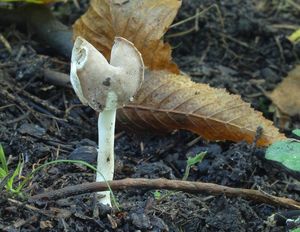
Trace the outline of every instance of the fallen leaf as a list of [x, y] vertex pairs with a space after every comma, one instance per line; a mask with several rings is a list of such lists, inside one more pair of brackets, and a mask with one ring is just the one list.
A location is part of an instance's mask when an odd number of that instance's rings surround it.
[[249, 103], [245, 103], [238, 95], [230, 95], [226, 90], [213, 88], [206, 84], [195, 83], [185, 76], [168, 73], [164, 71], [149, 71], [145, 73], [145, 81], [134, 102], [126, 106], [118, 111], [118, 124], [129, 129], [146, 131], [167, 132], [177, 129], [182, 129], [189, 130], [198, 134], [209, 140], [220, 140], [243, 141], [252, 142], [258, 126], [263, 127], [264, 131], [263, 135], [258, 141], [258, 145], [265, 146], [275, 141], [286, 138], [272, 125], [272, 122], [264, 118], [261, 113], [251, 108]]
[[161, 40], [166, 31], [174, 19], [181, 4], [181, 0], [95, 0], [91, 0], [90, 6], [86, 13], [81, 18], [77, 20], [73, 26], [74, 38], [80, 35], [86, 39], [95, 46], [98, 50], [102, 52], [107, 59], [109, 58], [112, 45], [115, 36], [120, 36], [132, 41], [142, 54], [145, 65], [152, 70], [168, 70], [175, 73], [179, 72], [178, 67], [171, 61], [171, 48], [169, 44], [165, 43]]
[[266, 151], [265, 158], [268, 160], [273, 161], [276, 166], [278, 166], [292, 175], [297, 179], [299, 180], [300, 178], [300, 142], [297, 140], [287, 140], [283, 141], [279, 141], [275, 143], [268, 147]]
[[291, 117], [294, 116], [300, 115], [300, 65], [294, 68], [288, 75], [275, 89], [269, 96], [271, 99], [273, 103], [282, 113]]
[[263, 127], [263, 133], [257, 145], [265, 146], [286, 137], [273, 126], [271, 121], [265, 119], [260, 112], [254, 111], [248, 103], [243, 102], [239, 96], [230, 94], [224, 90], [212, 88], [205, 84], [198, 84], [193, 82], [186, 76], [178, 75], [177, 66], [171, 62], [171, 49], [169, 45], [162, 42], [161, 38], [173, 20], [182, 1], [173, 0], [92, 0], [90, 8], [74, 25], [74, 33], [75, 37], [80, 35], [89, 41], [109, 58], [110, 51], [115, 35], [122, 36], [133, 42], [143, 55], [144, 63], [149, 68], [145, 75], [145, 81], [141, 89], [133, 102], [118, 111], [118, 124], [133, 130], [150, 130], [158, 132], [168, 132], [178, 129], [185, 129], [196, 133], [209, 140], [227, 140], [252, 142], [259, 126]]

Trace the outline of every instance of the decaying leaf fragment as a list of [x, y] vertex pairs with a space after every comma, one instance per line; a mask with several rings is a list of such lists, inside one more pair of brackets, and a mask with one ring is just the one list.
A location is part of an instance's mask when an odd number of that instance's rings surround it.
[[206, 84], [201, 84], [192, 82], [189, 77], [178, 75], [168, 73], [164, 71], [149, 71], [145, 73], [145, 81], [133, 104], [129, 104], [118, 112], [118, 120], [121, 125], [128, 128], [147, 131], [148, 130], [166, 132], [178, 129], [184, 129], [189, 130], [198, 134], [209, 140], [225, 140], [240, 141], [245, 140], [252, 143], [258, 126], [262, 126], [264, 130], [263, 136], [258, 141], [258, 145], [262, 146], [270, 144], [274, 141], [284, 139], [284, 136], [273, 126], [271, 121], [265, 119], [261, 113], [251, 108], [249, 103], [245, 103], [238, 95], [231, 95], [223, 89], [218, 89], [210, 87]]
[[73, 25], [74, 29], [74, 37], [82, 36], [95, 46], [98, 50], [102, 52], [106, 58], [109, 58], [111, 49], [115, 36], [123, 37], [134, 43], [135, 47], [141, 52], [145, 64], [148, 68], [158, 70], [168, 70], [178, 74], [179, 71], [176, 65], [171, 60], [171, 48], [169, 44], [165, 43], [161, 40], [166, 31], [174, 19], [181, 4], [181, 0], [95, 0], [91, 0], [90, 6], [87, 12]]
[[269, 96], [274, 104], [275, 104], [282, 113], [291, 117], [292, 116], [300, 115], [300, 65], [299, 65], [294, 68], [282, 82], [275, 89]]
[[176, 66], [171, 60], [171, 50], [169, 45], [162, 42], [161, 38], [173, 20], [181, 3], [179, 0], [91, 0], [91, 5], [89, 9], [74, 25], [74, 35], [83, 37], [90, 42], [108, 57], [115, 35], [121, 36], [133, 42], [137, 48], [141, 51], [145, 65], [149, 68], [145, 75], [145, 81], [133, 102], [118, 112], [118, 120], [120, 124], [126, 127], [144, 131], [149, 130], [160, 132], [167, 132], [177, 129], [184, 129], [192, 131], [210, 140], [253, 141], [257, 127], [261, 126], [264, 128], [262, 136], [257, 145], [265, 146], [285, 138], [273, 125], [271, 121], [265, 119], [260, 112], [254, 111], [248, 103], [243, 102], [239, 96], [231, 95], [224, 90], [212, 88], [205, 84], [197, 84], [193, 82], [187, 76], [177, 75], [179, 71]]

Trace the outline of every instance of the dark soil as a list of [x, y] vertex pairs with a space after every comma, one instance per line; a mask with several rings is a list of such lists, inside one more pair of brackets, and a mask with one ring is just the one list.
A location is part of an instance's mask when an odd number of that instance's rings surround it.
[[[279, 26], [299, 24], [300, 11], [290, 5], [285, 1], [263, 1], [237, 0], [231, 1], [185, 0], [177, 18], [176, 22], [194, 15], [197, 9], [201, 12], [214, 4], [218, 7], [211, 8], [199, 18], [199, 28], [187, 34], [178, 35], [196, 26], [194, 20], [180, 26], [172, 28], [167, 34], [167, 39], [174, 48], [173, 57], [182, 70], [190, 75], [195, 81], [207, 83], [215, 87], [226, 88], [229, 92], [241, 95], [245, 101], [251, 102], [254, 108], [263, 112], [271, 121], [275, 115], [270, 109], [271, 103], [264, 92], [273, 90], [276, 86], [295, 65], [300, 54], [300, 47], [289, 42], [285, 36], [292, 32]], [[11, 25], [0, 26], [0, 34], [6, 38], [12, 49], [11, 54], [0, 41], [0, 140], [10, 163], [9, 168], [13, 171], [21, 157], [24, 161], [23, 176], [29, 173], [34, 167], [47, 161], [58, 159], [82, 159], [95, 165], [96, 158], [97, 128], [97, 117], [91, 108], [81, 106], [72, 89], [55, 86], [44, 81], [44, 70], [48, 68], [65, 73], [69, 73], [69, 61], [50, 50], [32, 34], [28, 30]], [[114, 192], [116, 199], [120, 206], [120, 211], [95, 203], [94, 197], [90, 195], [77, 196], [41, 204], [28, 204], [20, 198], [11, 195], [0, 187], [0, 231], [7, 231], [263, 231], [284, 231], [288, 229], [286, 222], [276, 225], [270, 218], [271, 214], [288, 211], [283, 208], [241, 199], [201, 194], [193, 195], [182, 192], [159, 191], [136, 189]], [[115, 145], [116, 159], [115, 179], [130, 177], [181, 179], [186, 166], [187, 158], [207, 150], [207, 154], [202, 162], [192, 168], [188, 180], [210, 182], [235, 187], [258, 189], [270, 194], [300, 200], [298, 182], [288, 175], [282, 170], [278, 171], [263, 160], [265, 149], [256, 149], [244, 143], [216, 142], [207, 142], [188, 132], [178, 131], [164, 136], [152, 135], [144, 136], [132, 134], [125, 131], [118, 131]], [[81, 166], [61, 164], [54, 166], [49, 166], [35, 176], [24, 190], [24, 195], [33, 195], [38, 193], [94, 180], [93, 172]], [[56, 4], [53, 8], [54, 14], [68, 26], [86, 10], [87, 4], [83, 0], [79, 11], [71, 1], [67, 4]], [[290, 126], [284, 130], [289, 135], [290, 129], [300, 127], [299, 119], [291, 119]], [[296, 226], [291, 222], [291, 228]]]

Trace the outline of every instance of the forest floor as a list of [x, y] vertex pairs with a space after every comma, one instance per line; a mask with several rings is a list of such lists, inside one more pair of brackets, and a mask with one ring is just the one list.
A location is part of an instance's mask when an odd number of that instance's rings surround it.
[[[166, 36], [166, 40], [173, 46], [173, 58], [182, 71], [191, 76], [194, 81], [209, 84], [214, 87], [227, 89], [231, 93], [240, 95], [257, 110], [263, 112], [265, 117], [277, 123], [277, 118], [266, 92], [272, 91], [297, 64], [300, 53], [300, 46], [294, 45], [286, 38], [299, 24], [300, 10], [292, 6], [286, 1], [264, 1], [236, 0], [232, 1], [185, 0], [175, 20], [177, 22], [192, 16], [197, 12], [212, 7], [199, 17], [197, 28], [194, 20], [171, 29]], [[44, 75], [46, 68], [69, 74], [69, 60], [58, 55], [39, 41], [28, 30], [11, 25], [0, 26], [0, 35], [4, 36], [11, 46], [11, 53], [0, 41], [0, 136], [0, 141], [9, 160], [12, 171], [16, 166], [20, 157], [24, 160], [23, 174], [29, 173], [36, 166], [55, 159], [82, 159], [95, 165], [97, 140], [97, 116], [91, 108], [82, 106], [71, 88], [55, 86], [45, 81]], [[182, 192], [159, 191], [160, 199], [156, 190], [132, 189], [114, 192], [121, 211], [96, 204], [94, 198], [89, 194], [62, 199], [41, 204], [22, 203], [21, 199], [13, 197], [0, 187], [0, 231], [7, 231], [199, 231], [286, 231], [285, 223], [276, 225], [268, 218], [275, 213], [287, 210], [283, 208], [235, 197], [215, 196], [204, 194], [190, 194]], [[266, 149], [261, 148], [253, 149], [252, 144], [225, 142], [208, 142], [189, 132], [177, 131], [167, 135], [137, 135], [131, 132], [118, 130], [116, 134], [115, 147], [116, 160], [115, 179], [130, 177], [182, 179], [188, 158], [204, 151], [208, 152], [203, 161], [191, 169], [188, 180], [215, 183], [232, 187], [258, 189], [273, 195], [287, 197], [300, 201], [300, 189], [297, 181], [283, 171], [279, 171], [267, 164], [263, 158]], [[24, 190], [24, 195], [31, 195], [85, 182], [94, 182], [94, 173], [88, 169], [81, 166], [68, 164], [60, 164], [47, 167], [36, 174]], [[52, 10], [62, 22], [70, 26], [85, 11], [87, 4], [83, 0], [78, 10], [70, 0], [68, 4], [56, 4]], [[300, 118], [292, 118], [288, 127], [282, 129], [287, 136], [291, 136], [291, 129], [300, 127]], [[10, 88], [6, 89], [1, 84], [3, 80], [10, 83]], [[219, 3], [218, 7], [210, 6]], [[191, 32], [183, 33], [192, 28]]]

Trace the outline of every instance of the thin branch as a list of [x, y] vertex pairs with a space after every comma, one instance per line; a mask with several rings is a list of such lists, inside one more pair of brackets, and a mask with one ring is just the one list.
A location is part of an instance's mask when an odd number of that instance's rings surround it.
[[68, 87], [71, 88], [70, 82], [70, 78], [69, 74], [67, 74], [60, 72], [49, 69], [44, 69], [44, 80], [47, 82], [56, 86], [64, 87]]
[[164, 179], [150, 179], [138, 178], [136, 179], [128, 178], [126, 179], [110, 181], [108, 183], [100, 182], [86, 183], [67, 187], [57, 190], [51, 191], [33, 196], [29, 200], [29, 202], [46, 201], [69, 197], [71, 196], [95, 192], [108, 190], [108, 184], [112, 190], [123, 190], [131, 188], [156, 189], [163, 189], [181, 191], [193, 193], [204, 193], [214, 195], [219, 195], [223, 194], [229, 197], [242, 197], [257, 202], [266, 203], [271, 205], [280, 206], [285, 208], [300, 209], [300, 203], [291, 199], [282, 197], [273, 196], [261, 191], [251, 189], [233, 188], [211, 183], [196, 182]]

